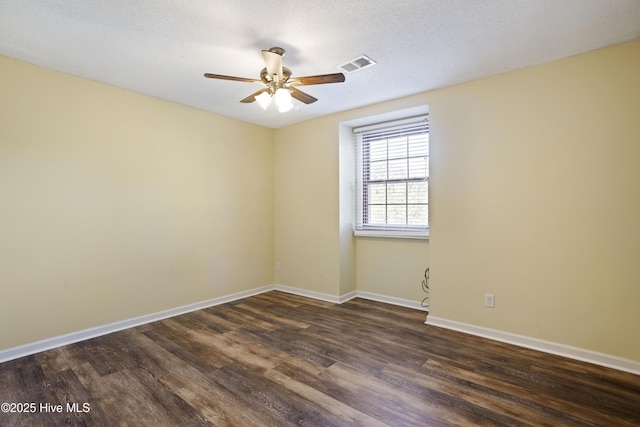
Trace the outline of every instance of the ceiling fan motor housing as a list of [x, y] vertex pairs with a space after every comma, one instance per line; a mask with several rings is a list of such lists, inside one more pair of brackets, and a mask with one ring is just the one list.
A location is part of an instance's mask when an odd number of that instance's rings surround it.
[[280, 47], [273, 47], [269, 49], [269, 52], [275, 53], [283, 57], [286, 55], [286, 50]]
[[287, 82], [291, 76], [291, 72], [287, 67], [282, 67], [282, 79], [279, 79], [277, 75], [269, 75], [269, 74], [266, 68], [263, 68], [260, 73], [260, 77], [262, 81], [270, 90], [272, 94], [278, 89], [284, 87]]

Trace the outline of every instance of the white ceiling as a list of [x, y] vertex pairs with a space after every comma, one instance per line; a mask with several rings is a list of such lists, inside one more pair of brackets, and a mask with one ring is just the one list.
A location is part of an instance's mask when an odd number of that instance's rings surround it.
[[[640, 37], [640, 0], [296, 0], [264, 1], [248, 0], [0, 0], [0, 54], [35, 64], [219, 114], [269, 127], [276, 128], [325, 115], [565, 57]], [[275, 109], [264, 111], [256, 104], [242, 104], [238, 101], [259, 89], [260, 84], [208, 79], [203, 78], [204, 72], [256, 78], [264, 65], [260, 51], [275, 46], [284, 47], [287, 52], [284, 63], [296, 77], [338, 72], [336, 66], [364, 53], [379, 63], [375, 66], [348, 74], [344, 83], [310, 86], [300, 88], [320, 100], [308, 106], [295, 101], [296, 110], [281, 114]]]

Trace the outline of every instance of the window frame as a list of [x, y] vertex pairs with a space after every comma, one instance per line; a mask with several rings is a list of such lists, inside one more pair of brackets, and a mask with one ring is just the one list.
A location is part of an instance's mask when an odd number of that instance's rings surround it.
[[[429, 200], [428, 196], [429, 176], [429, 125], [428, 114], [353, 128], [356, 151], [357, 214], [354, 233], [357, 236], [429, 239]], [[408, 197], [409, 183], [426, 182], [426, 202], [410, 203]], [[406, 184], [405, 190], [407, 194], [403, 203], [388, 203], [388, 184]], [[395, 158], [389, 155], [389, 140], [395, 137], [407, 137], [406, 154]], [[427, 216], [427, 224], [409, 225], [409, 211], [410, 206], [426, 206]], [[404, 224], [389, 224], [387, 215], [388, 206], [405, 206], [406, 219]], [[405, 178], [390, 178], [388, 173], [389, 163], [394, 160], [405, 160], [407, 164], [407, 173]], [[426, 133], [425, 154], [413, 157], [410, 152], [411, 144], [409, 137], [415, 135], [421, 135]], [[372, 204], [368, 190], [371, 184], [385, 184], [385, 203]], [[370, 160], [371, 142], [386, 140], [386, 152], [382, 160]], [[370, 212], [369, 207], [374, 205], [385, 206], [385, 224], [369, 223]], [[424, 176], [416, 177], [411, 177], [410, 168], [410, 159], [424, 157], [426, 163]], [[371, 179], [371, 163], [377, 161], [386, 162], [387, 172], [385, 179]]]

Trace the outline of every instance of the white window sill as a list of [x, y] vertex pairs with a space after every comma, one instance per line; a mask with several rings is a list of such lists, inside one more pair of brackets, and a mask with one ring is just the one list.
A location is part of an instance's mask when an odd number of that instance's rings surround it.
[[429, 240], [429, 232], [394, 231], [390, 230], [354, 230], [354, 236], [359, 237], [391, 238], [414, 239]]

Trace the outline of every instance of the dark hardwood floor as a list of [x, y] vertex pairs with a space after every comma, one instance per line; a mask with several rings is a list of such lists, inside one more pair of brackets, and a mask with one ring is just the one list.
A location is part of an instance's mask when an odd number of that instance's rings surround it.
[[9, 403], [10, 409], [34, 412], [0, 412], [0, 426], [48, 426], [69, 425], [106, 426], [189, 426], [204, 425], [229, 426], [418, 426], [475, 425], [552, 426], [640, 426], [640, 376], [626, 373], [423, 324], [425, 312], [359, 299], [337, 305], [274, 291], [0, 364], [0, 401]]

